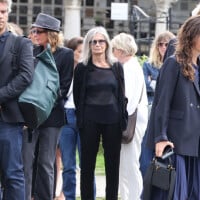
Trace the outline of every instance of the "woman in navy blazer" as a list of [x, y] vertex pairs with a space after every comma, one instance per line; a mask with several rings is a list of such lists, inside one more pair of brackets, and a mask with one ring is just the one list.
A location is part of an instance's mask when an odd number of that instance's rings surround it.
[[[200, 48], [200, 16], [196, 16], [188, 19], [182, 26], [178, 34], [175, 55], [168, 58], [164, 63], [159, 75], [154, 100], [148, 128], [148, 145], [155, 149], [155, 154], [158, 158], [162, 156], [164, 148], [168, 145], [174, 148], [175, 154], [174, 158], [177, 175], [173, 199], [176, 200], [195, 200], [200, 199], [200, 189], [199, 185], [200, 181], [200, 149], [199, 145], [200, 133], [200, 100], [199, 77], [199, 70], [200, 64], [199, 60]], [[161, 198], [157, 192], [156, 196], [151, 199], [165, 199], [164, 195]]]

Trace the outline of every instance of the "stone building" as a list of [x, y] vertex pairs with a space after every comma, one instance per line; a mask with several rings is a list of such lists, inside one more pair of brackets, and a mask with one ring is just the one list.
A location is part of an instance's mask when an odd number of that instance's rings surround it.
[[[39, 12], [43, 12], [54, 16], [62, 21], [62, 28], [65, 38], [69, 38], [80, 35], [84, 36], [87, 30], [92, 27], [98, 25], [102, 25], [106, 27], [111, 37], [116, 34], [123, 31], [133, 34], [138, 41], [145, 39], [150, 41], [155, 36], [157, 23], [161, 24], [159, 30], [168, 29], [176, 34], [176, 33], [183, 21], [189, 17], [191, 12], [199, 2], [199, 0], [131, 0], [13, 0], [13, 8], [10, 17], [10, 21], [18, 24], [23, 29], [25, 33], [25, 35]], [[129, 12], [128, 20], [111, 20], [111, 2], [124, 3], [128, 3]], [[133, 6], [136, 5], [150, 17], [148, 18], [144, 18], [134, 11]], [[168, 1], [167, 5], [163, 4]]]

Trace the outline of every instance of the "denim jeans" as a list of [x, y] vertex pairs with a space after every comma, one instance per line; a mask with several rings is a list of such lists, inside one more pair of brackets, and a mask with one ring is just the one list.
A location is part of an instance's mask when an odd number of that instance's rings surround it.
[[[32, 178], [34, 155], [36, 149], [37, 141], [38, 143], [38, 150], [36, 166], [36, 172], [34, 186], [33, 190], [34, 200], [52, 200], [53, 198], [54, 184], [54, 166], [56, 154], [56, 150], [58, 142], [60, 136], [60, 132], [61, 128], [59, 127], [48, 127], [44, 128], [39, 128], [33, 131], [34, 137], [33, 136], [32, 139], [31, 144], [29, 141], [25, 140], [23, 142], [23, 148], [24, 166], [26, 186], [26, 196], [29, 197], [31, 196]], [[25, 156], [24, 154], [29, 154]], [[26, 139], [26, 137], [23, 138]], [[28, 200], [27, 197], [26, 200]]]
[[146, 173], [147, 169], [149, 166], [153, 158], [154, 153], [152, 149], [148, 149], [150, 148], [146, 147], [147, 137], [147, 132], [145, 132], [141, 146], [141, 150], [140, 161], [139, 159], [140, 163], [140, 168], [142, 175], [143, 179]]
[[60, 138], [59, 145], [61, 153], [62, 160], [63, 166], [63, 191], [64, 195], [67, 200], [75, 200], [76, 198], [76, 149], [78, 146], [79, 154], [79, 158], [80, 156], [80, 141], [78, 129], [76, 125], [76, 122], [75, 109], [65, 109], [67, 121], [68, 121], [68, 124], [63, 127]]
[[6, 200], [25, 200], [25, 194], [24, 175], [23, 168], [22, 155], [21, 150], [22, 152], [22, 126], [18, 124], [11, 124], [3, 122], [2, 122], [0, 118], [0, 160], [1, 176], [1, 180], [3, 188], [3, 199]]

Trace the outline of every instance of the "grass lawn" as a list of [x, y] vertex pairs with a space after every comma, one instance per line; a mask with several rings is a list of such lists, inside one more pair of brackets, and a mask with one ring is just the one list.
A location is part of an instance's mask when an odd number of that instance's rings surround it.
[[[99, 150], [96, 161], [96, 165], [95, 174], [98, 175], [105, 175], [105, 169], [104, 165], [105, 167], [104, 163], [103, 148], [101, 144], [100, 145]], [[77, 161], [77, 163], [79, 163], [78, 160], [78, 154], [76, 155]]]
[[100, 143], [99, 151], [97, 156], [96, 165], [95, 174], [98, 175], [105, 175], [105, 169], [104, 165], [105, 167], [104, 162], [103, 149], [101, 144]]

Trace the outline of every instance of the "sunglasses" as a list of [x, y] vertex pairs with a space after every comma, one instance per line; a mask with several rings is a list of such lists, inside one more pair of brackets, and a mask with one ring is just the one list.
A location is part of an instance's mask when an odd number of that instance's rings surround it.
[[45, 30], [42, 30], [34, 29], [29, 32], [32, 34], [40, 34], [48, 32]]
[[166, 48], [168, 45], [168, 43], [165, 43], [161, 42], [157, 44], [159, 45], [157, 46], [161, 47], [165, 46]]
[[93, 40], [89, 42], [91, 44], [95, 46], [96, 44], [97, 46], [97, 42], [99, 45], [102, 45], [106, 43], [106, 40], [100, 39], [102, 40]]

